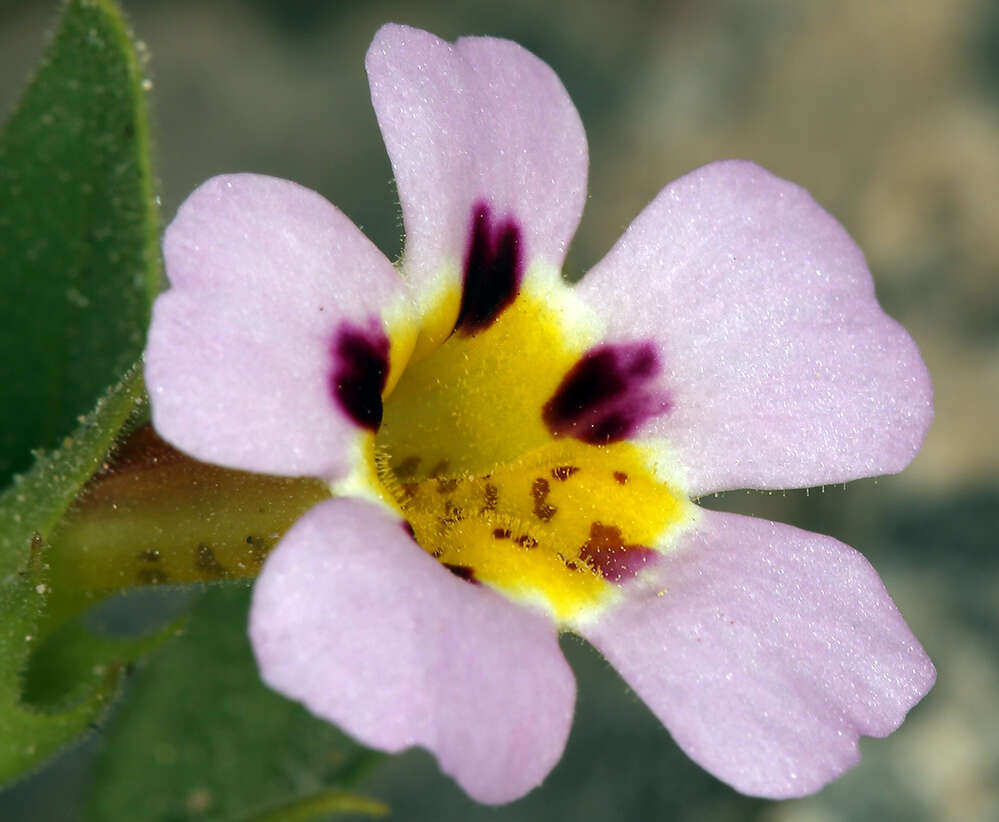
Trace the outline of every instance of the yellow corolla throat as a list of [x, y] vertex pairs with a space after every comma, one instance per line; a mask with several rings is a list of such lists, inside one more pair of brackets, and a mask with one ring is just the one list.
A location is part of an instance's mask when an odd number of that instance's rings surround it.
[[602, 333], [595, 320], [579, 307], [558, 277], [537, 276], [489, 326], [472, 334], [454, 333], [431, 353], [407, 367], [385, 401], [382, 425], [366, 444], [365, 468], [338, 492], [363, 493], [395, 508], [408, 522], [417, 543], [459, 577], [495, 588], [514, 599], [543, 605], [561, 624], [573, 623], [614, 600], [623, 585], [643, 573], [690, 518], [692, 506], [685, 496], [653, 474], [649, 452], [626, 441], [589, 442], [560, 430], [550, 417], [552, 400]]

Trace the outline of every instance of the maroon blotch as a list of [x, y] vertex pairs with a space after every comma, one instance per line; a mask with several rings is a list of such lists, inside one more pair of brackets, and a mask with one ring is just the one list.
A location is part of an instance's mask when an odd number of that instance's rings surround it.
[[457, 488], [460, 483], [460, 479], [455, 477], [446, 479], [439, 476], [435, 479], [437, 493], [444, 494], [452, 493]]
[[551, 474], [555, 479], [563, 482], [568, 480], [573, 475], [579, 471], [579, 467], [565, 465], [567, 466], [558, 466], [552, 469]]
[[650, 343], [602, 344], [587, 351], [566, 374], [555, 393], [543, 407], [542, 414], [544, 421], [554, 436], [571, 436], [591, 444], [603, 444], [627, 438], [647, 419], [666, 413], [671, 406], [667, 395], [652, 384], [661, 369], [654, 346]]
[[550, 485], [546, 479], [542, 478], [538, 478], [534, 480], [531, 491], [533, 499], [533, 513], [540, 520], [546, 522], [550, 521], [557, 511], [557, 508], [548, 503], [547, 500], [550, 493]]
[[478, 583], [474, 575], [474, 570], [472, 567], [458, 564], [443, 563], [445, 568], [446, 568], [453, 574], [461, 579], [471, 583]]
[[455, 328], [466, 334], [473, 334], [488, 327], [516, 297], [521, 285], [523, 253], [521, 229], [513, 219], [508, 217], [494, 224], [490, 208], [485, 201], [479, 201], [473, 206], [469, 232], [469, 240], [464, 263], [462, 298]]
[[439, 477], [446, 472], [449, 466], [449, 460], [445, 459], [435, 464], [431, 470], [429, 475], [431, 478], [435, 478]]
[[406, 520], [402, 520], [401, 525], [403, 529], [410, 538], [416, 541], [416, 536], [415, 531], [413, 527], [410, 522]]
[[417, 456], [411, 456], [404, 459], [394, 470], [397, 477], [408, 477], [415, 474], [421, 462], [421, 458]]
[[360, 426], [377, 432], [383, 416], [382, 395], [388, 375], [390, 343], [379, 322], [372, 319], [367, 330], [348, 323], [342, 324], [334, 336], [331, 348], [333, 364], [330, 374], [329, 383], [332, 396], [349, 417]]
[[591, 524], [589, 538], [579, 550], [580, 559], [610, 582], [621, 583], [635, 577], [657, 553], [644, 545], [625, 545], [619, 527], [605, 525], [597, 521]]
[[480, 514], [496, 510], [498, 503], [498, 487], [487, 482], [484, 489], [484, 505], [480, 510]]

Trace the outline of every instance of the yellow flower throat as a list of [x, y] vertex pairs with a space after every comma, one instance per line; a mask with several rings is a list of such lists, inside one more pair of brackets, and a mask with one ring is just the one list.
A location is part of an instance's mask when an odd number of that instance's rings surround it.
[[497, 589], [515, 599], [542, 605], [561, 623], [570, 623], [612, 599], [620, 587], [651, 566], [673, 528], [690, 517], [690, 503], [653, 475], [648, 454], [632, 443], [589, 444], [571, 436], [554, 436], [543, 417], [543, 408], [587, 348], [587, 333], [566, 334], [566, 316], [550, 307], [553, 301], [522, 293], [489, 327], [470, 335], [455, 333], [420, 361], [409, 364], [384, 404], [383, 422], [373, 442], [371, 480], [377, 479], [377, 493], [403, 514], [420, 546], [459, 576]]

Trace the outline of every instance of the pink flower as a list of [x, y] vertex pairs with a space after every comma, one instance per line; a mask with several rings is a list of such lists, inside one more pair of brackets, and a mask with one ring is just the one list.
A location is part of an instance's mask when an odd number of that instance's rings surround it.
[[335, 206], [294, 183], [249, 174], [214, 178], [192, 193], [167, 231], [164, 248], [171, 289], [158, 299], [145, 360], [155, 424], [162, 436], [199, 459], [257, 472], [322, 477], [336, 494], [304, 515], [271, 554], [256, 584], [249, 631], [264, 681], [371, 746], [389, 751], [424, 745], [471, 796], [486, 803], [514, 800], [541, 782], [562, 754], [573, 712], [575, 682], [557, 644], [560, 629], [580, 633], [603, 653], [695, 761], [742, 792], [776, 798], [811, 793], [858, 761], [857, 737], [888, 735], [932, 685], [935, 671], [867, 561], [841, 542], [776, 523], [700, 509], [690, 499], [723, 489], [801, 487], [902, 470], [918, 450], [932, 415], [930, 380], [912, 339], [879, 308], [862, 254], [839, 225], [802, 190], [745, 161], [714, 162], [665, 187], [579, 285], [567, 286], [558, 273], [584, 204], [588, 146], [576, 110], [549, 67], [510, 41], [471, 37], [450, 45], [422, 31], [389, 24], [378, 32], [366, 58], [373, 102], [395, 172], [407, 239], [398, 271]]

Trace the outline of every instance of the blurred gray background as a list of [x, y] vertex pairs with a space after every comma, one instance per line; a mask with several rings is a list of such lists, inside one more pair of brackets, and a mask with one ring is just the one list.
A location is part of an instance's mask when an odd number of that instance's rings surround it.
[[[577, 720], [566, 756], [545, 785], [523, 801], [498, 810], [474, 806], [418, 751], [383, 765], [367, 788], [390, 803], [398, 820], [586, 820], [739, 819], [797, 822], [856, 819], [987, 820], [999, 818], [999, 575], [996, 423], [999, 399], [999, 5], [991, 0], [738, 0], [582, 3], [506, 0], [502, 3], [393, 2], [122, 0], [137, 34], [146, 43], [164, 220], [199, 182], [222, 171], [255, 171], [291, 178], [319, 191], [345, 211], [394, 259], [402, 244], [391, 174], [368, 99], [362, 58], [373, 33], [386, 20], [421, 26], [449, 39], [469, 33], [513, 38], [553, 65], [579, 109], [590, 140], [590, 198], [568, 264], [578, 274], [595, 262], [664, 183], [699, 165], [723, 157], [747, 157], [807, 187], [847, 228], [867, 254], [882, 303], [915, 337], [935, 379], [937, 416], [923, 452], [902, 476], [789, 494], [731, 493], [705, 503], [828, 532], [868, 555], [938, 667], [939, 683], [899, 731], [887, 740], [864, 740], [861, 766], [813, 798], [777, 803], [742, 798], [696, 768], [601, 659], [575, 639], [564, 642], [581, 680]], [[55, 14], [55, 2], [0, 2], [0, 111], [8, 111], [39, 55]], [[79, 790], [91, 745], [7, 794], [5, 818], [62, 819]]]

